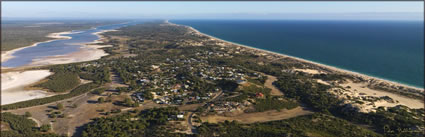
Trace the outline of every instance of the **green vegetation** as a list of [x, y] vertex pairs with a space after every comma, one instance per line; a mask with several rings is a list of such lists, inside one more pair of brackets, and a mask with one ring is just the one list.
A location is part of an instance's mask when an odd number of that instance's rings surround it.
[[[275, 84], [280, 90], [284, 91], [285, 96], [299, 100], [316, 110], [322, 112], [328, 113], [356, 123], [360, 123], [370, 125], [378, 132], [383, 134], [386, 136], [420, 136], [424, 134], [418, 131], [416, 127], [424, 127], [424, 122], [417, 118], [424, 115], [424, 109], [411, 109], [400, 106], [396, 107], [389, 107], [388, 110], [380, 109], [376, 112], [362, 113], [355, 110], [351, 110], [345, 106], [340, 106], [341, 102], [334, 96], [325, 91], [330, 87], [319, 83], [311, 82], [305, 80], [301, 77], [293, 76], [285, 76], [279, 77], [279, 80]], [[408, 132], [404, 131], [408, 129]], [[306, 81], [308, 82], [301, 82]]]
[[31, 113], [27, 111], [28, 112], [25, 112], [24, 116], [27, 117], [31, 117], [33, 115]]
[[255, 97], [257, 95], [255, 94], [261, 93], [265, 96], [263, 97], [269, 97], [271, 92], [271, 89], [265, 87], [261, 87], [254, 85], [249, 85], [251, 86], [243, 87], [240, 92], [243, 92], [241, 93], [246, 94], [251, 97]]
[[169, 107], [167, 108], [157, 108], [141, 111], [140, 113], [136, 114], [127, 113], [110, 117], [104, 118], [97, 118], [92, 122], [84, 126], [84, 130], [82, 134], [83, 137], [115, 137], [120, 136], [124, 137], [133, 136], [174, 136], [173, 134], [169, 133], [161, 127], [167, 123], [167, 119], [172, 117], [172, 115], [178, 115], [178, 110], [174, 107]]
[[107, 89], [105, 88], [99, 88], [94, 90], [90, 93], [98, 95], [102, 95], [102, 93]]
[[139, 103], [137, 102], [132, 101], [131, 99], [127, 97], [127, 98], [124, 99], [124, 101], [118, 101], [114, 102], [115, 105], [119, 105], [129, 107], [138, 107], [139, 105]]
[[292, 101], [288, 101], [283, 99], [283, 97], [268, 97], [264, 99], [257, 99], [254, 106], [255, 110], [259, 112], [263, 112], [264, 111], [276, 109], [276, 110], [287, 109], [289, 109], [287, 110], [295, 108], [299, 105], [296, 102]]
[[47, 132], [51, 130], [51, 125], [49, 124], [44, 124], [40, 126], [40, 131], [45, 132]]
[[96, 68], [97, 67], [87, 66], [89, 67], [84, 67], [80, 69], [85, 72], [80, 72], [79, 75], [82, 79], [92, 80], [95, 83], [101, 83], [110, 82], [110, 69], [106, 67]]
[[217, 86], [223, 89], [223, 91], [231, 91], [229, 92], [236, 90], [238, 86], [238, 85], [235, 81], [225, 80], [221, 80], [217, 82]]
[[302, 116], [290, 119], [262, 123], [246, 124], [240, 124], [236, 122], [227, 122], [216, 124], [204, 123], [198, 128], [200, 136], [211, 136], [234, 137], [266, 137], [287, 136], [308, 137], [306, 136], [323, 137], [377, 137], [382, 136], [373, 132], [364, 128], [351, 124], [347, 121], [336, 118], [328, 115], [318, 113], [313, 115]]
[[57, 111], [58, 110], [62, 110], [64, 107], [62, 103], [58, 103], [56, 106]]
[[318, 83], [308, 81], [306, 78], [300, 77], [293, 75], [283, 75], [274, 83], [285, 95], [285, 96], [299, 100], [304, 103], [308, 104], [310, 106], [314, 109], [320, 112], [324, 112], [329, 113], [329, 109], [334, 107], [340, 103], [338, 99], [333, 95], [332, 95], [326, 91], [330, 88], [329, 86]]
[[80, 80], [77, 74], [70, 72], [58, 72], [60, 73], [56, 73], [48, 78], [49, 80], [46, 82], [45, 82], [35, 86], [40, 87], [42, 87], [50, 90], [54, 92], [64, 92], [73, 88], [77, 86], [80, 82]]
[[44, 127], [40, 128], [35, 127], [36, 123], [35, 122], [31, 120], [26, 118], [25, 116], [17, 115], [7, 112], [3, 113], [1, 113], [1, 121], [7, 123], [10, 127], [12, 130], [3, 131], [2, 129], [1, 133], [1, 137], [59, 137], [58, 135], [51, 133], [45, 133], [41, 134], [40, 131], [45, 132]]
[[97, 101], [97, 102], [101, 104], [102, 103], [104, 103], [105, 99], [103, 97], [99, 97]]

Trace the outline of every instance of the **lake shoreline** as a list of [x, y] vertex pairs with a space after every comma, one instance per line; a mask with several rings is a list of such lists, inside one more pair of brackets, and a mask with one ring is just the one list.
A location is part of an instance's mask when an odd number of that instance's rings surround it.
[[[58, 40], [67, 39], [71, 39], [71, 37], [67, 36], [63, 36], [61, 35], [68, 34], [72, 34], [72, 32], [70, 31], [65, 31], [63, 32], [59, 32], [51, 33], [45, 36], [49, 38], [54, 38], [54, 39], [41, 42], [37, 42], [31, 45], [7, 51], [2, 51], [1, 56], [1, 61], [2, 63], [10, 59], [14, 58], [13, 54], [16, 52], [26, 48], [37, 46], [38, 44], [50, 42]], [[7, 67], [2, 67], [2, 69], [5, 68], [9, 68]]]
[[[254, 50], [267, 53], [284, 57], [288, 57], [297, 60], [301, 62], [304, 62], [316, 65], [320, 67], [327, 68], [334, 71], [355, 76], [357, 77], [361, 77], [365, 79], [371, 80], [375, 80], [387, 83], [392, 85], [397, 86], [405, 87], [417, 90], [424, 91], [424, 88], [409, 85], [389, 80], [365, 74], [344, 69], [329, 65], [316, 62], [304, 59], [297, 57], [275, 52], [257, 48], [237, 43], [225, 40], [203, 33], [196, 29], [190, 26], [182, 25], [180, 25], [180, 26], [184, 26], [191, 30], [200, 35], [203, 35], [208, 37], [211, 39], [220, 41], [238, 46], [243, 47]], [[167, 21], [164, 22], [166, 23], [179, 26], [179, 23], [177, 24]]]
[[[111, 30], [104, 30], [97, 32], [92, 33], [100, 38], [91, 42], [74, 44], [76, 46], [80, 46], [79, 50], [74, 52], [53, 56], [48, 56], [36, 59], [35, 59], [30, 63], [22, 66], [16, 67], [6, 67], [2, 66], [1, 69], [3, 70], [21, 68], [25, 68], [37, 66], [41, 66], [59, 64], [65, 64], [79, 62], [90, 61], [99, 59], [104, 56], [109, 55], [105, 51], [100, 48], [112, 46], [110, 45], [99, 45], [99, 43], [102, 43], [102, 40], [105, 39], [101, 34], [106, 32], [113, 31], [118, 31], [113, 29]], [[53, 38], [55, 39], [35, 43], [29, 46], [19, 48], [8, 51], [2, 53], [1, 61], [2, 63], [14, 58], [13, 54], [16, 52], [26, 48], [37, 46], [42, 43], [52, 42], [53, 41], [73, 38], [69, 36], [64, 36], [62, 35], [67, 34], [80, 33], [71, 31], [59, 32], [47, 34], [46, 37]]]
[[26, 65], [22, 67], [29, 66], [42, 66], [46, 65], [63, 64], [82, 62], [88, 61], [97, 60], [105, 56], [110, 55], [100, 48], [109, 47], [113, 46], [111, 45], [98, 45], [106, 38], [101, 35], [101, 34], [107, 32], [114, 31], [118, 31], [114, 29], [110, 30], [104, 30], [97, 32], [92, 33], [92, 34], [97, 36], [100, 38], [92, 42], [86, 43], [74, 44], [79, 46], [81, 46], [80, 47], [79, 51], [74, 52], [65, 54], [63, 55], [51, 56], [38, 59], [36, 59], [31, 63], [27, 65]]

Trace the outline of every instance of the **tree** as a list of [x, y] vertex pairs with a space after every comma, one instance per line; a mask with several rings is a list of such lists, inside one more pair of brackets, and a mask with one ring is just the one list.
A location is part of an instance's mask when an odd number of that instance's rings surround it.
[[40, 126], [40, 131], [45, 132], [49, 131], [51, 129], [51, 125], [49, 124], [42, 124], [44, 125]]
[[98, 103], [104, 103], [105, 99], [103, 97], [99, 97], [101, 98], [98, 98]]
[[126, 97], [124, 101], [124, 104], [127, 106], [132, 106], [133, 103], [132, 102], [130, 98]]
[[56, 107], [58, 110], [62, 110], [64, 107], [62, 103], [58, 103]]
[[27, 117], [31, 117], [32, 116], [30, 112], [26, 111], [28, 112], [25, 112], [24, 116]]
[[153, 96], [151, 92], [150, 91], [146, 91], [142, 93], [144, 94], [143, 95], [146, 100], [150, 100], [153, 99]]

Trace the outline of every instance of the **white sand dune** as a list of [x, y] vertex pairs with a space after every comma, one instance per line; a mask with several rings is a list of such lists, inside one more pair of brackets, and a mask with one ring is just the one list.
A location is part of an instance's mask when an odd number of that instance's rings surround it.
[[310, 74], [319, 74], [324, 73], [319, 71], [320, 70], [308, 69], [295, 69], [293, 70], [298, 71]]
[[378, 108], [379, 106], [392, 107], [398, 105], [404, 105], [409, 107], [410, 108], [414, 108], [416, 109], [420, 108], [424, 108], [424, 104], [421, 100], [417, 99], [414, 99], [406, 97], [393, 93], [377, 90], [368, 88], [366, 83], [354, 83], [350, 81], [350, 82], [343, 84], [340, 85], [344, 87], [351, 86], [350, 91], [360, 93], [366, 94], [363, 96], [372, 96], [376, 97], [387, 96], [397, 101], [399, 101], [398, 103], [378, 102], [375, 104]]
[[49, 95], [49, 93], [45, 91], [41, 90], [24, 90], [25, 86], [27, 86], [37, 82], [47, 77], [52, 74], [49, 70], [29, 70], [31, 71], [17, 72], [10, 72], [1, 74], [1, 105], [14, 103], [22, 101], [29, 100], [37, 98], [45, 97]]

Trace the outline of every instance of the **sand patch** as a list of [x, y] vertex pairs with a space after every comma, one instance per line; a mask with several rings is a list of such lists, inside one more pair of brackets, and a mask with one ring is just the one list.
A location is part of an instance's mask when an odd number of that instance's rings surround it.
[[[404, 96], [393, 93], [377, 90], [368, 88], [366, 83], [354, 83], [350, 81], [348, 83], [342, 84], [340, 85], [347, 89], [350, 93], [346, 93], [349, 95], [353, 97], [365, 97], [369, 96], [376, 97], [388, 96], [394, 100], [394, 102], [390, 102], [383, 100], [377, 101], [373, 103], [375, 105], [374, 106], [368, 103], [370, 102], [365, 101], [363, 102], [367, 102], [365, 104], [361, 105], [366, 111], [369, 111], [380, 106], [387, 107], [393, 107], [398, 105], [402, 105], [407, 106], [410, 108], [414, 108], [416, 109], [420, 108], [424, 108], [424, 104], [421, 100], [409, 98]], [[346, 88], [348, 86], [351, 88]]]
[[87, 45], [81, 47], [80, 51], [75, 52], [63, 55], [53, 56], [36, 59], [34, 59], [32, 63], [26, 66], [39, 66], [57, 64], [65, 64], [77, 62], [82, 62], [95, 60], [99, 59], [104, 56], [105, 56], [109, 55], [101, 49], [98, 48], [109, 47], [111, 46], [109, 45]]
[[321, 74], [324, 72], [318, 71], [320, 70], [308, 69], [295, 69], [293, 70], [298, 71], [310, 74]]
[[273, 85], [273, 82], [277, 81], [277, 78], [273, 76], [269, 75], [266, 75], [268, 79], [266, 80], [264, 84], [266, 87], [271, 89], [271, 95], [279, 96], [283, 95], [283, 92], [282, 92]]
[[320, 83], [326, 85], [331, 85], [329, 83], [324, 81], [320, 79], [316, 79], [318, 83]]
[[32, 71], [16, 72], [10, 72], [1, 74], [1, 92], [2, 94], [1, 99], [1, 103], [2, 105], [7, 104], [9, 104], [32, 99], [45, 97], [50, 94], [52, 94], [42, 90], [24, 90], [25, 86], [27, 86], [37, 82], [47, 77], [52, 74], [49, 70], [30, 70]]

